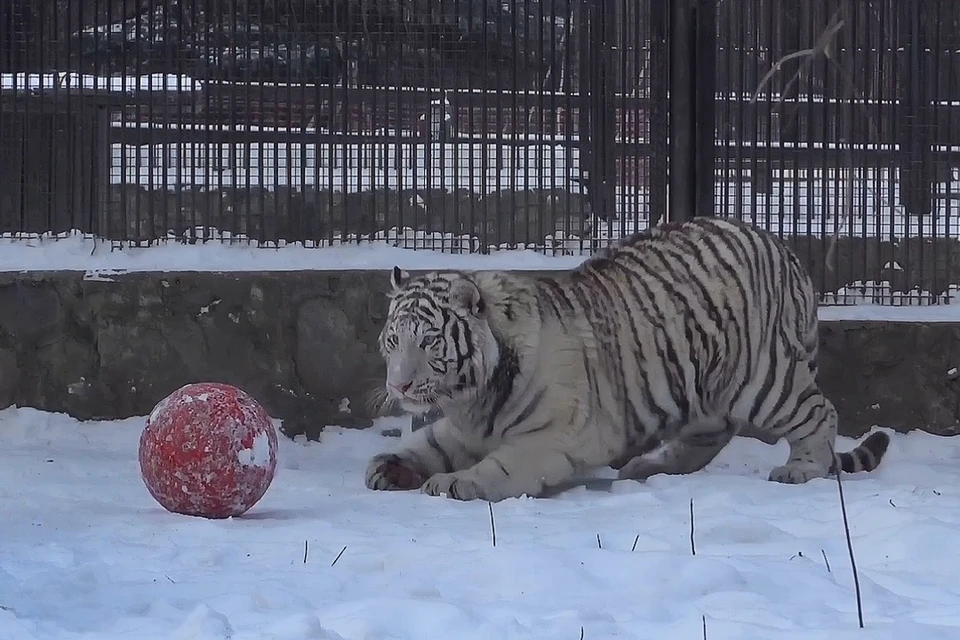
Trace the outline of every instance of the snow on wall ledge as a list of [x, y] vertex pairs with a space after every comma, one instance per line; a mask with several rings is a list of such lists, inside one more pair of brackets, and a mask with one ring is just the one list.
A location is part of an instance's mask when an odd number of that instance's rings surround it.
[[[408, 228], [404, 231], [394, 228], [388, 237], [358, 241], [355, 236], [350, 240], [319, 247], [297, 242], [260, 246], [247, 238], [209, 229], [210, 240], [189, 243], [171, 236], [148, 246], [100, 239], [80, 233], [0, 235], [0, 272], [37, 272], [82, 271], [88, 279], [109, 279], [120, 273], [236, 272], [240, 273], [367, 270], [385, 271], [397, 265], [409, 270], [452, 269], [477, 270], [553, 271], [573, 268], [589, 256], [592, 249], [606, 244], [605, 234], [598, 232], [593, 240], [557, 236], [552, 246], [518, 243], [481, 253], [472, 241], [449, 234], [426, 234]], [[931, 238], [910, 237], [894, 240], [871, 237], [822, 238], [780, 229], [780, 233], [810, 271], [823, 300], [823, 319], [947, 322], [960, 321], [960, 238], [947, 237]]]
[[[383, 383], [383, 365], [375, 344], [386, 313], [388, 280], [385, 271], [325, 271], [134, 273], [92, 278], [81, 272], [0, 273], [0, 408], [13, 404], [66, 413], [82, 419], [108, 419], [147, 415], [158, 401], [186, 382], [217, 381], [238, 385], [256, 397], [273, 416], [283, 419], [285, 433], [315, 435], [322, 425], [370, 426], [369, 392]], [[940, 434], [958, 433], [960, 385], [949, 373], [960, 365], [960, 322], [923, 322], [825, 321], [821, 330], [821, 384], [840, 412], [842, 434], [858, 436], [876, 424], [903, 430], [921, 428]]]

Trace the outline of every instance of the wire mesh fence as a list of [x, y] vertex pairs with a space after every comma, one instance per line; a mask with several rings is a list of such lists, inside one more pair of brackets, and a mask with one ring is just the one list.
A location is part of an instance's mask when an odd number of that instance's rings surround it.
[[907, 3], [890, 0], [816, 0], [800, 3], [785, 0], [721, 2], [717, 14], [718, 52], [715, 68], [717, 91], [716, 201], [718, 210], [792, 237], [803, 258], [811, 266], [828, 302], [868, 301], [895, 304], [943, 302], [957, 293], [960, 226], [960, 2], [953, 0], [923, 0]]
[[[371, 241], [414, 249], [485, 253], [522, 247], [550, 254], [587, 254], [617, 237], [642, 229], [669, 215], [670, 138], [684, 115], [670, 112], [669, 94], [685, 79], [671, 76], [671, 42], [680, 37], [669, 3], [650, 0], [144, 0], [6, 0], [0, 10], [0, 233], [17, 236], [78, 231], [123, 244], [240, 240], [266, 246], [295, 242], [317, 247]], [[946, 302], [960, 275], [960, 0], [809, 0], [702, 0], [696, 4], [712, 50], [699, 52], [698, 87], [712, 108], [714, 170], [710, 176], [714, 211], [752, 221], [785, 236], [810, 264], [827, 303], [873, 300], [887, 304]]]
[[[108, 0], [62, 0], [55, 4], [15, 2], [5, 10], [3, 55], [5, 118], [26, 149], [4, 156], [5, 166], [26, 165], [26, 185], [3, 210], [3, 231], [59, 231], [75, 228], [118, 240], [147, 242], [164, 236], [245, 237], [259, 242], [304, 241], [318, 246], [374, 238], [413, 248], [476, 251], [520, 245], [547, 251], [582, 250], [604, 219], [647, 219], [644, 158], [614, 158], [614, 138], [639, 142], [645, 134], [650, 64], [646, 23], [632, 0], [596, 4], [573, 0], [516, 0], [509, 3], [460, 0], [387, 0], [359, 3], [348, 0], [295, 0], [289, 3], [167, 0], [142, 8]], [[37, 137], [63, 148], [40, 112], [56, 103], [64, 113], [86, 119], [84, 129], [95, 131], [104, 148], [74, 143], [96, 157], [94, 175], [80, 175], [78, 163], [55, 169]], [[88, 198], [60, 204], [54, 195], [80, 182], [99, 186]], [[619, 179], [602, 176], [600, 189], [589, 189], [595, 166]]]

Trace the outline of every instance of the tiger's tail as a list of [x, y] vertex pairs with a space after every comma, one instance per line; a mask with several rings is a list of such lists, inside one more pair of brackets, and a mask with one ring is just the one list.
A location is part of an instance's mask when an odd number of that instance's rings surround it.
[[853, 449], [847, 452], [835, 453], [835, 468], [839, 468], [845, 473], [870, 472], [877, 468], [888, 448], [891, 439], [887, 433], [879, 431], [871, 434]]

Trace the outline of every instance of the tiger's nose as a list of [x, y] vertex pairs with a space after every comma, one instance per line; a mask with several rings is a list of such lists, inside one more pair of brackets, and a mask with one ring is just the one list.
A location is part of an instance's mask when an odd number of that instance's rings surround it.
[[411, 388], [412, 384], [412, 380], [411, 382], [393, 383], [391, 386], [398, 392], [402, 395], [405, 395], [407, 391]]

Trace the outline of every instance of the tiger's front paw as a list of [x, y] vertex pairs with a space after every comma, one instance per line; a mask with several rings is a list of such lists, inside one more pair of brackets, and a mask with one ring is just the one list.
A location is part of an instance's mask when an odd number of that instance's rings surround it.
[[433, 496], [443, 496], [454, 499], [467, 501], [476, 499], [489, 500], [495, 500], [485, 488], [473, 478], [461, 473], [440, 473], [432, 476], [420, 487], [423, 493]]
[[423, 477], [411, 464], [398, 455], [394, 454], [378, 454], [371, 459], [366, 470], [365, 483], [367, 488], [375, 490], [412, 490], [420, 488], [424, 483]]

